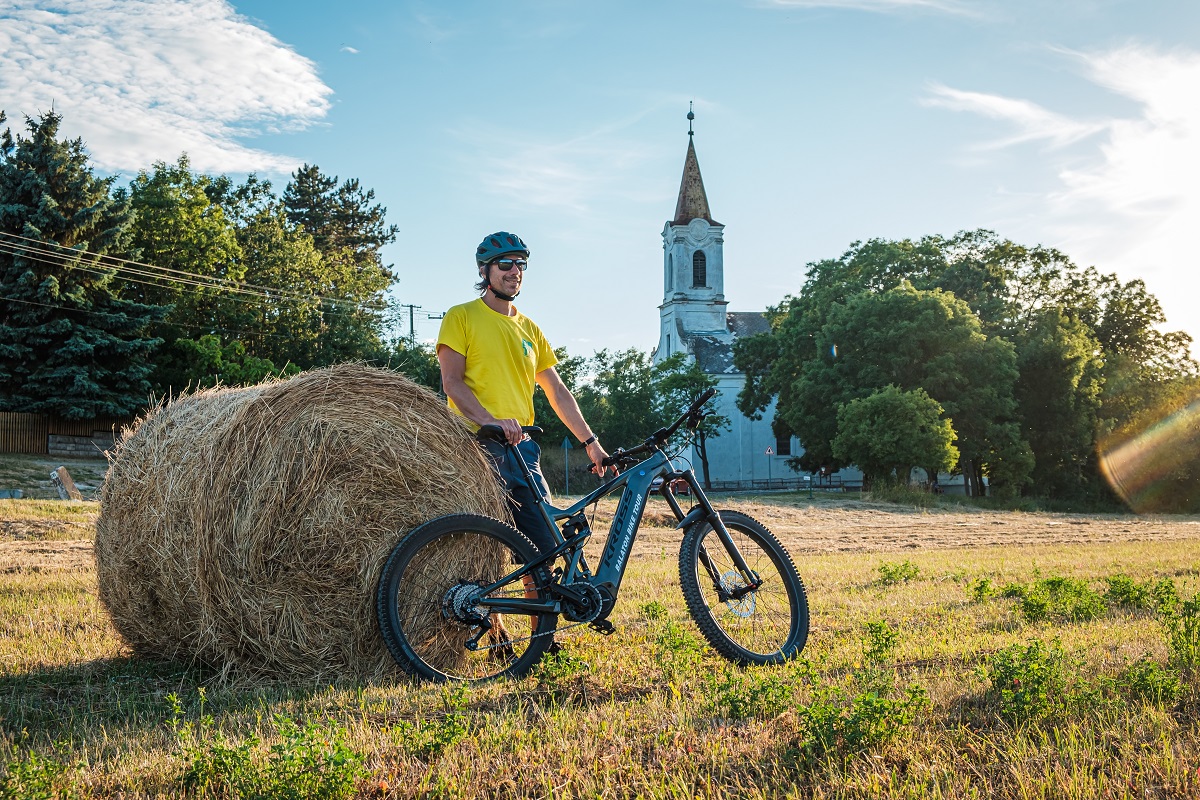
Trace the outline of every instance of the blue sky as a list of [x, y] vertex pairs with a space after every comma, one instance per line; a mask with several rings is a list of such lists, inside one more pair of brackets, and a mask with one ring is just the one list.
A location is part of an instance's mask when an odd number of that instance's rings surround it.
[[[695, 101], [696, 146], [714, 218], [725, 224], [725, 293], [732, 310], [760, 310], [800, 288], [806, 263], [841, 254], [855, 239], [911, 237], [985, 227], [1017, 242], [1061, 247], [1079, 263], [1144, 281], [1166, 306], [1169, 327], [1200, 337], [1200, 282], [1194, 238], [1200, 213], [1200, 5], [1191, 0], [731, 0], [571, 2], [288, 2], [204, 0], [6, 0], [0, 7], [0, 105], [12, 120], [53, 107], [63, 114], [66, 133], [83, 136], [98, 167], [124, 176], [187, 151], [197, 169], [239, 175], [254, 170], [283, 186], [291, 169], [305, 161], [374, 189], [401, 234], [386, 255], [401, 277], [394, 296], [434, 314], [471, 296], [473, 246], [493, 229], [514, 230], [529, 242], [534, 254], [519, 307], [540, 323], [552, 342], [576, 353], [655, 344], [662, 291], [661, 229], [673, 210], [687, 145], [687, 103]], [[418, 314], [418, 337], [433, 338], [438, 323]]]

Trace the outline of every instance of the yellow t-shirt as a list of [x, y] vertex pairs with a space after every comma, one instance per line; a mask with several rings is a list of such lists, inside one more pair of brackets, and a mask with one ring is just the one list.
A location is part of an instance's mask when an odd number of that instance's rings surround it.
[[[536, 374], [558, 363], [552, 348], [536, 324], [520, 313], [509, 317], [494, 311], [481, 298], [451, 308], [442, 320], [437, 343], [439, 347], [445, 345], [466, 357], [464, 382], [485, 409], [498, 419], [512, 418], [524, 425], [534, 425], [533, 395]], [[460, 411], [450, 399], [449, 408], [461, 415]], [[468, 420], [472, 428], [479, 427]]]

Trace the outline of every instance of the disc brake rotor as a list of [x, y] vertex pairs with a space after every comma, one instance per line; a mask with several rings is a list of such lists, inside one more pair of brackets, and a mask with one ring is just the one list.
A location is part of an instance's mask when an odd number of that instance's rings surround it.
[[[753, 615], [756, 607], [756, 592], [750, 592], [737, 599], [726, 600], [725, 604], [731, 613], [740, 617], [747, 618]], [[736, 570], [730, 570], [721, 575], [720, 584], [725, 594], [732, 595], [736, 590], [744, 588], [747, 584]]]

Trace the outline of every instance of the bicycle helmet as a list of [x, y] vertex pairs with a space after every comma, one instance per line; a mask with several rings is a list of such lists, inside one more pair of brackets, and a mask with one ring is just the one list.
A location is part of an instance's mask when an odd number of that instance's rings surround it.
[[519, 252], [524, 254], [527, 259], [530, 255], [530, 251], [523, 241], [515, 234], [499, 231], [484, 238], [477, 248], [476, 258], [478, 266], [483, 266], [499, 256], [507, 254]]

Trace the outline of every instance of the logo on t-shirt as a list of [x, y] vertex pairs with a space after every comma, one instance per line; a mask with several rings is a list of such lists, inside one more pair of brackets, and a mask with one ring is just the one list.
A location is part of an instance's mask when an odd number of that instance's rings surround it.
[[527, 340], [522, 340], [523, 354], [527, 359], [531, 355], [533, 348], [533, 343]]

